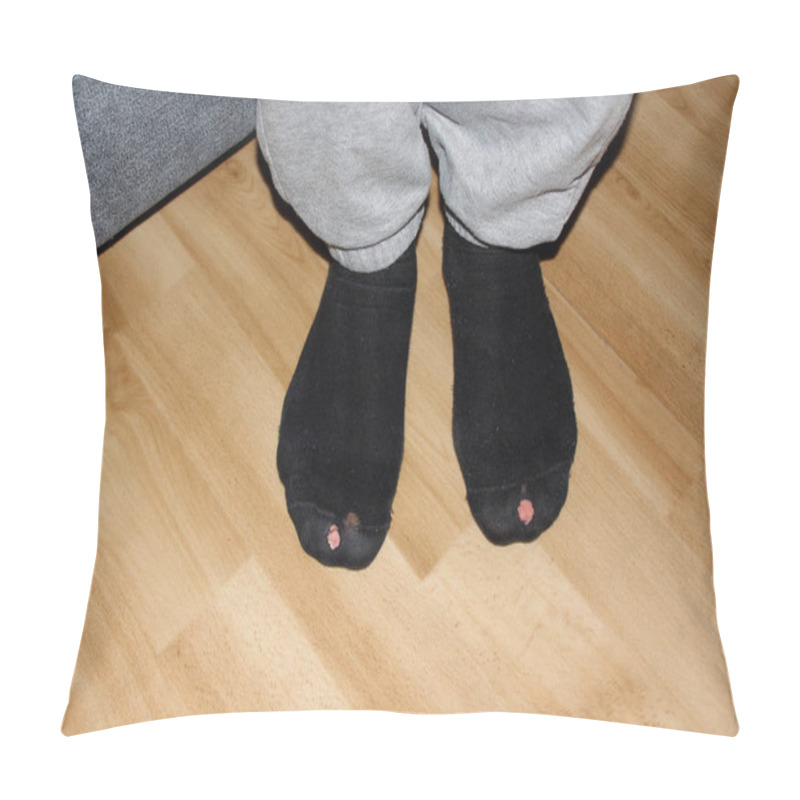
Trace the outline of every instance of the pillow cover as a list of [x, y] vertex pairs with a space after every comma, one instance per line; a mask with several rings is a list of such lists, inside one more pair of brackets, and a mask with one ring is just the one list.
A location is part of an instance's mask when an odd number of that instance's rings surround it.
[[[556, 525], [533, 544], [496, 548], [484, 540], [470, 514], [451, 436], [452, 350], [447, 300], [441, 274], [442, 211], [433, 191], [417, 245], [420, 272], [408, 375], [405, 452], [389, 537], [375, 562], [365, 572], [325, 569], [302, 552], [285, 507], [275, 462], [281, 405], [326, 280], [326, 254], [274, 192], [252, 139], [181, 193], [162, 187], [155, 192], [172, 198], [137, 224], [122, 222], [126, 233], [100, 253], [107, 388], [97, 556], [83, 635], [62, 729], [68, 735], [159, 718], [219, 712], [303, 709], [376, 709], [422, 713], [510, 711], [563, 715], [728, 735], [739, 730], [716, 619], [703, 444], [704, 359], [711, 254], [728, 131], [739, 79], [732, 76], [636, 96], [627, 123], [604, 159], [565, 234], [544, 253], [543, 272], [573, 381], [579, 436], [567, 503]], [[127, 159], [91, 143], [108, 114], [89, 121], [78, 111], [88, 175], [110, 174]], [[170, 96], [153, 91], [139, 97], [163, 109]], [[183, 109], [181, 125], [194, 124]]]

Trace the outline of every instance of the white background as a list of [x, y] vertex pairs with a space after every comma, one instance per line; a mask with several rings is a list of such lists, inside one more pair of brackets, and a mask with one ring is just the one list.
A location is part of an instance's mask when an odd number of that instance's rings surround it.
[[[798, 705], [796, 643], [798, 632], [798, 391], [797, 99], [798, 73], [789, 3], [650, 2], [537, 3], [366, 3], [239, 3], [104, 2], [20, 3], [2, 13], [2, 216], [0, 308], [2, 459], [2, 602], [0, 793], [7, 797], [251, 797], [579, 797], [797, 797]], [[85, 614], [96, 545], [104, 392], [99, 280], [89, 213], [89, 199], [71, 97], [73, 73], [144, 88], [294, 99], [472, 99], [595, 94], [651, 90], [736, 73], [741, 77], [722, 189], [712, 280], [707, 366], [707, 462], [719, 623], [741, 728], [736, 739], [614, 724], [528, 715], [417, 716], [338, 712], [224, 715], [143, 724], [66, 739], [59, 732]]]

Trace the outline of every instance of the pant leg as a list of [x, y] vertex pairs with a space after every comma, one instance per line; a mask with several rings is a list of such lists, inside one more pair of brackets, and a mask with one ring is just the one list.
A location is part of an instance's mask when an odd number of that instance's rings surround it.
[[356, 271], [370, 272], [389, 266], [405, 251], [417, 235], [430, 189], [431, 171], [429, 154], [422, 135], [418, 105], [403, 103], [306, 103], [260, 100], [257, 112], [257, 137], [277, 190], [316, 235], [327, 244], [333, 258], [344, 266]]
[[624, 120], [632, 99], [630, 95], [604, 97], [505, 102], [471, 102], [426, 104], [422, 110], [422, 118], [439, 161], [440, 185], [449, 220], [460, 234], [474, 243], [520, 249], [555, 240], [575, 208], [597, 164]]

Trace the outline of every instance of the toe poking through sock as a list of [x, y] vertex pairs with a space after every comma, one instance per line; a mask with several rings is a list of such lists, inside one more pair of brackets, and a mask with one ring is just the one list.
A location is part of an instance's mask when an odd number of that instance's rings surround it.
[[532, 542], [551, 526], [556, 519], [566, 499], [568, 485], [569, 469], [552, 470], [525, 484], [512, 484], [494, 489], [484, 489], [468, 495], [468, 501], [474, 518], [482, 532], [493, 544], [504, 545], [516, 542]]
[[[384, 542], [388, 528], [388, 524], [382, 527], [366, 527], [361, 519], [350, 515], [341, 518], [337, 513], [318, 508], [314, 503], [302, 502], [288, 506], [291, 518], [303, 549], [307, 554], [326, 566], [342, 567], [355, 570], [364, 568], [372, 562]], [[357, 518], [358, 526], [352, 524]]]
[[327, 534], [327, 541], [331, 550], [337, 549], [341, 543], [341, 538], [338, 526], [335, 524], [331, 524]]
[[534, 507], [531, 501], [524, 497], [520, 502], [517, 509], [517, 513], [520, 520], [525, 526], [529, 525], [532, 521], [535, 513]]

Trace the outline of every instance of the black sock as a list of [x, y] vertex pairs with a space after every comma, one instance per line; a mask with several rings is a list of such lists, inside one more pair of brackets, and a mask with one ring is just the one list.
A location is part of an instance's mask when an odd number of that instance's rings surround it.
[[467, 499], [476, 522], [489, 540], [497, 544], [533, 540], [554, 522], [566, 499], [570, 468], [574, 455], [577, 437], [571, 381], [556, 327], [547, 300], [538, 259], [533, 251], [478, 247], [461, 238], [448, 223], [445, 230], [443, 271], [450, 303], [454, 350], [454, 405], [453, 430], [455, 447], [467, 489]]
[[413, 244], [392, 266], [374, 273], [355, 273], [332, 261], [320, 305], [284, 401], [279, 437], [278, 470], [286, 491], [287, 507], [305, 551], [324, 564], [359, 569], [372, 562], [386, 537], [402, 458], [406, 374], [416, 279], [416, 258]]

